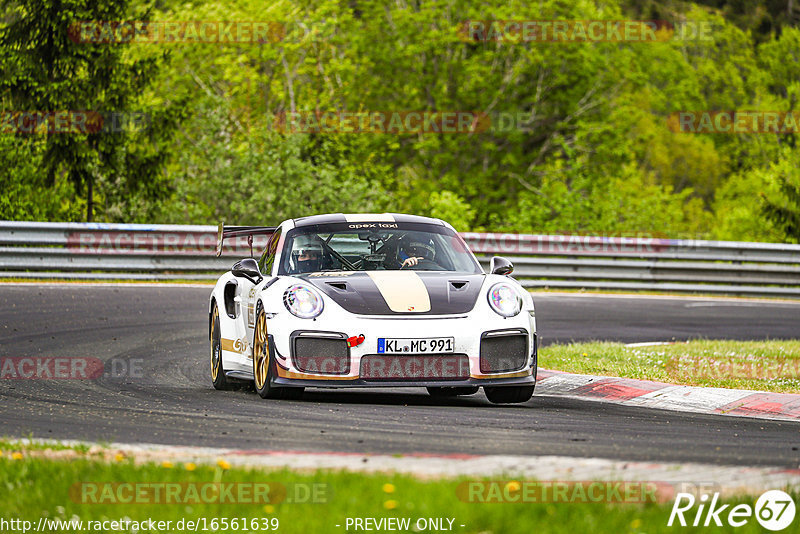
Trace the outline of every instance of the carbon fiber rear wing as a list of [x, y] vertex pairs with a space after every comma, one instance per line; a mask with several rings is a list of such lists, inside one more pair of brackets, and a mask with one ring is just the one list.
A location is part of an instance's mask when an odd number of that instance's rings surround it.
[[225, 227], [223, 220], [218, 227], [216, 253], [217, 257], [221, 256], [223, 248], [223, 243], [226, 238], [246, 236], [250, 249], [250, 255], [253, 256], [253, 252], [252, 248], [254, 235], [269, 235], [274, 233], [278, 227], [254, 226], [231, 226]]

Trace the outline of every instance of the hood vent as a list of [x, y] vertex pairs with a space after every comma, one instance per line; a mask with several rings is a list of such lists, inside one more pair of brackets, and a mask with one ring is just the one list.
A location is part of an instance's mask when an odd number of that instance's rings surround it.
[[348, 290], [346, 282], [329, 282], [331, 281], [325, 283], [337, 290], [342, 291], [346, 291]]

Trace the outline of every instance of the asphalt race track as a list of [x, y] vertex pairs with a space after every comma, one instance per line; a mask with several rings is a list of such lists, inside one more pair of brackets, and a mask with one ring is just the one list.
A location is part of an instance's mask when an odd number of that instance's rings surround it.
[[[623, 407], [610, 404], [539, 395], [521, 406], [493, 406], [482, 395], [452, 400], [434, 400], [422, 389], [388, 390], [308, 390], [302, 401], [266, 401], [251, 391], [216, 392], [208, 376], [207, 299], [211, 289], [167, 286], [126, 287], [61, 285], [0, 285], [0, 357], [95, 357], [107, 362], [113, 357], [118, 374], [91, 380], [0, 380], [0, 420], [4, 436], [139, 442], [253, 449], [395, 453], [563, 455], [642, 461], [670, 461], [796, 467], [800, 464], [800, 424]], [[800, 337], [800, 302], [663, 298], [540, 294], [536, 296], [538, 325], [544, 343], [597, 339], [631, 342], [700, 338], [760, 339]]]

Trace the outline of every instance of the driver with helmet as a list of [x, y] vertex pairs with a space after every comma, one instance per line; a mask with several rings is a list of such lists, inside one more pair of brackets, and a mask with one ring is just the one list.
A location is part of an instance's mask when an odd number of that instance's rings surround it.
[[402, 238], [397, 249], [397, 259], [400, 264], [400, 269], [407, 267], [422, 266], [426, 263], [436, 265], [434, 261], [435, 255], [435, 249], [433, 240], [429, 238], [421, 239], [415, 236], [411, 236], [407, 235]]

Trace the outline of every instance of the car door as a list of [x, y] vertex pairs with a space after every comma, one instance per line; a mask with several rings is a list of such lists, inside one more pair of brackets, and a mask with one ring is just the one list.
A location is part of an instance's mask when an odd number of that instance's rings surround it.
[[[252, 343], [254, 339], [258, 293], [258, 288], [263, 286], [263, 282], [257, 285], [247, 280], [243, 280], [241, 284], [241, 327], [244, 334], [244, 339], [248, 341], [247, 351], [248, 358], [252, 359]], [[281, 228], [279, 227], [271, 236], [258, 262], [260, 270], [265, 281], [270, 280], [273, 267], [281, 236]]]
[[235, 313], [233, 350], [245, 356], [252, 360], [252, 333], [255, 322], [255, 318], [254, 311], [251, 304], [254, 300], [256, 285], [251, 281], [241, 276], [236, 278], [236, 287], [234, 300], [235, 306]]

